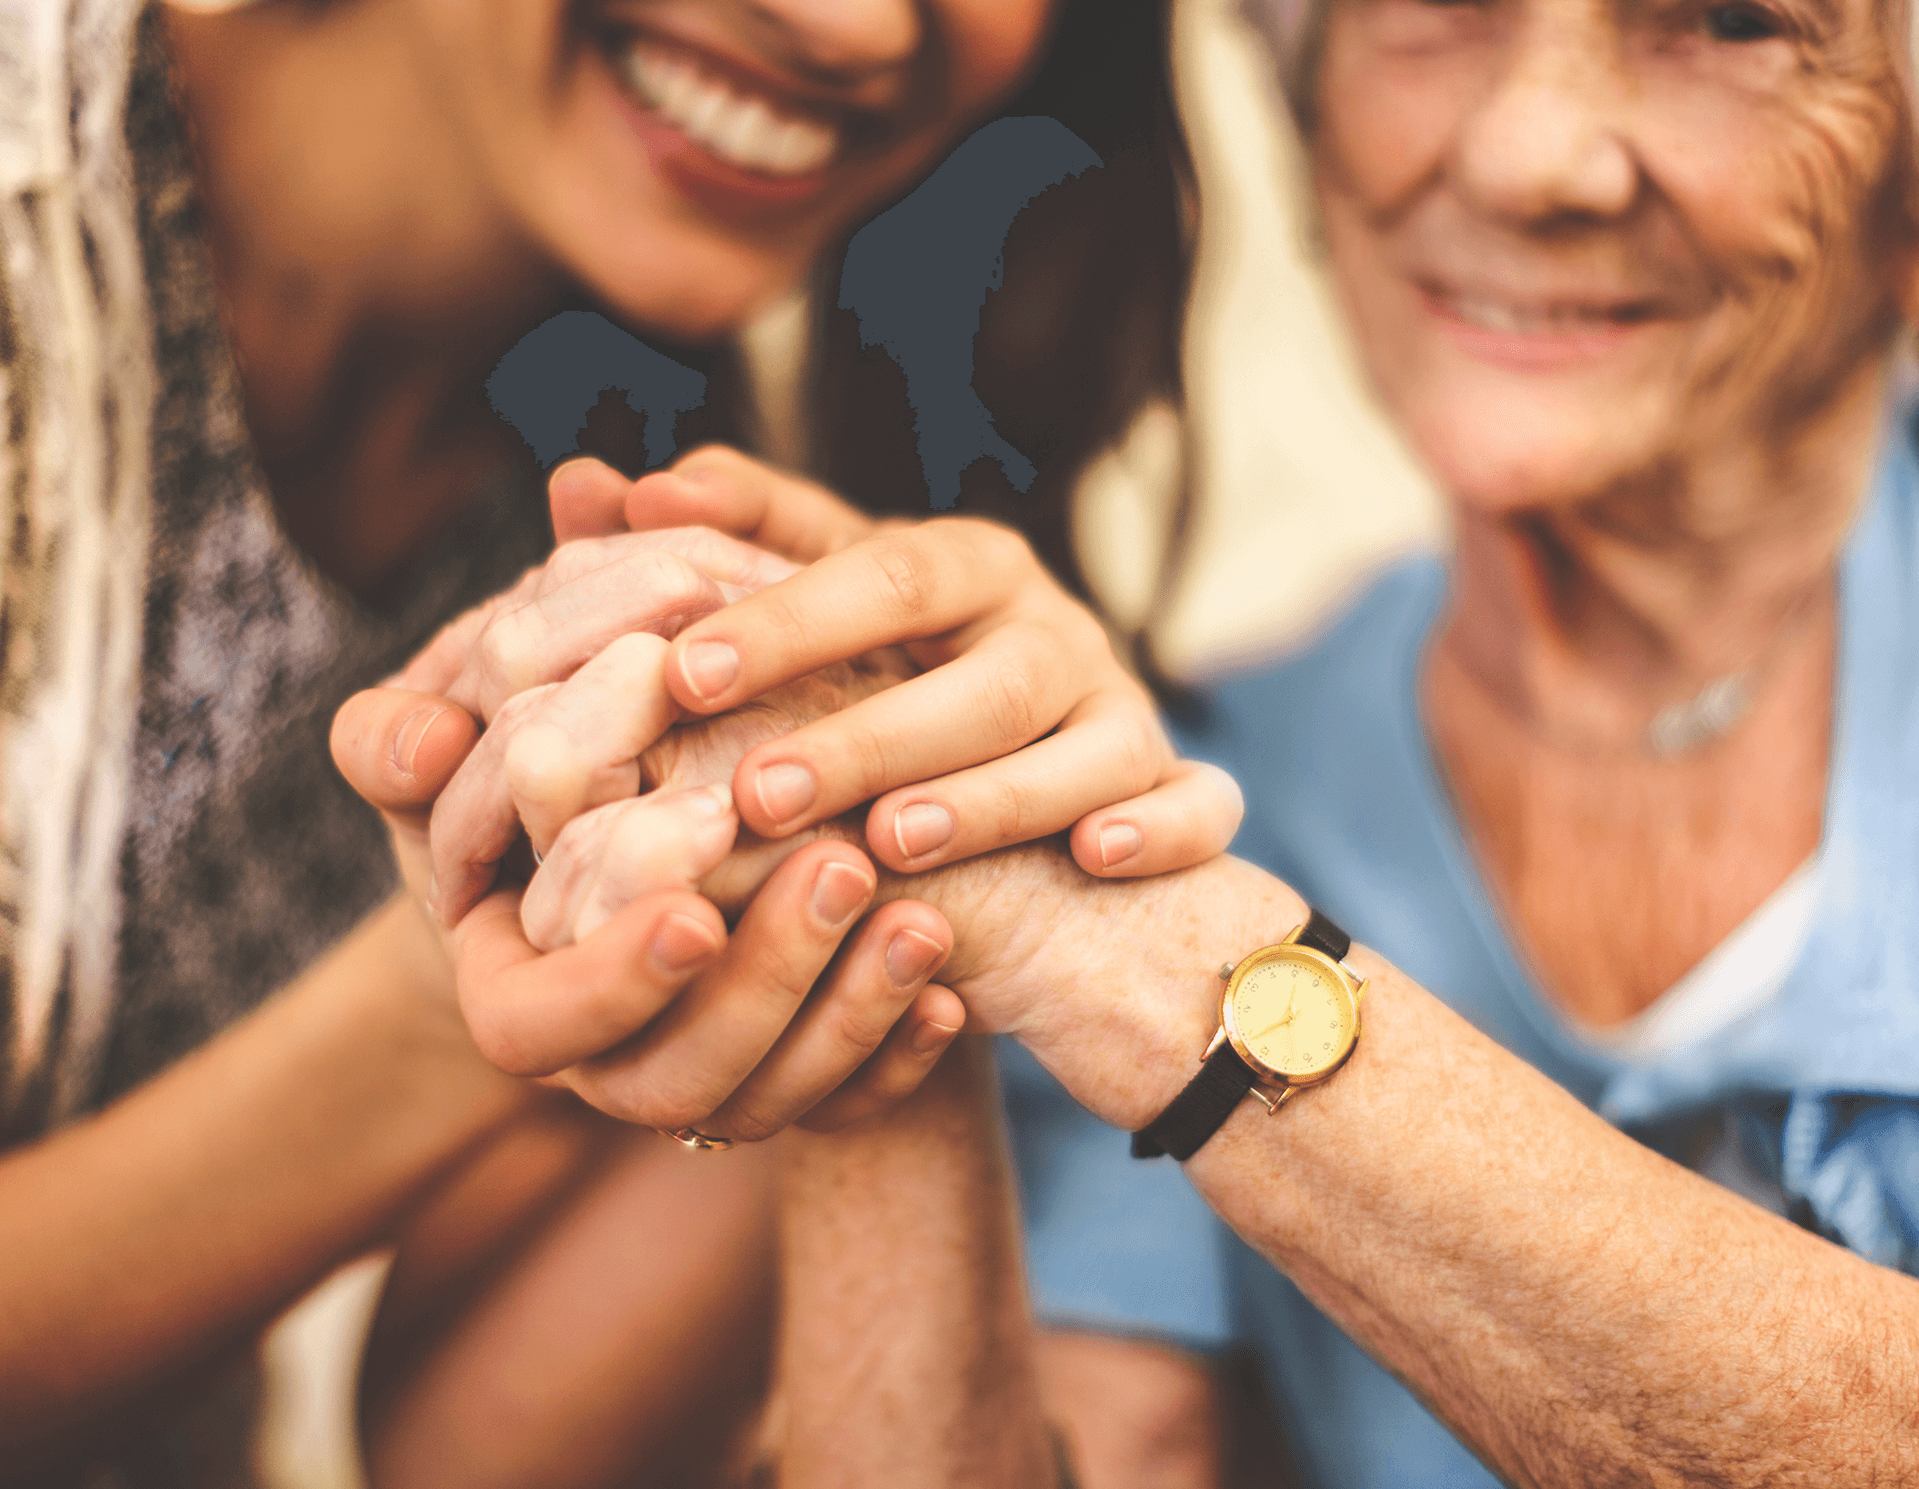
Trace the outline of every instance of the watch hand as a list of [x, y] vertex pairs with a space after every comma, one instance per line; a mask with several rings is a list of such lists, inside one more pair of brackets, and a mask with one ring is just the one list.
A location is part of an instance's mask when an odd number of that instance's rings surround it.
[[1289, 990], [1289, 996], [1285, 1016], [1276, 1022], [1252, 1037], [1252, 1039], [1261, 1038], [1278, 1028], [1292, 1023], [1296, 1016], [1294, 1007], [1297, 991], [1297, 987], [1295, 983]]
[[1287, 1016], [1268, 1026], [1251, 1037], [1248, 1042], [1262, 1038], [1276, 1029], [1293, 1023], [1295, 1016], [1289, 1009]]

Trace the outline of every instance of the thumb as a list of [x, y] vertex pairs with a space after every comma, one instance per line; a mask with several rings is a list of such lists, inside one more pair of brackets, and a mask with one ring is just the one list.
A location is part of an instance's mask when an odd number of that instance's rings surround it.
[[387, 822], [400, 872], [410, 890], [430, 903], [433, 898], [428, 832], [432, 805], [477, 742], [481, 729], [465, 710], [436, 695], [383, 686], [353, 695], [336, 713], [331, 733], [331, 750], [336, 767], [357, 793], [381, 811]]
[[389, 815], [425, 814], [477, 742], [481, 728], [463, 708], [437, 695], [393, 687], [375, 687], [352, 696], [338, 710], [331, 731], [331, 750], [336, 765], [351, 786], [367, 801]]
[[403, 687], [370, 687], [346, 700], [334, 716], [333, 761], [350, 786], [381, 812], [393, 836], [393, 848], [408, 884], [422, 889], [433, 871], [426, 855], [426, 826], [435, 802], [480, 738], [480, 726], [465, 709], [431, 693], [414, 693]]
[[548, 479], [549, 506], [557, 545], [583, 537], [605, 536], [628, 531], [624, 504], [633, 483], [615, 469], [592, 457], [575, 457], [557, 466]]

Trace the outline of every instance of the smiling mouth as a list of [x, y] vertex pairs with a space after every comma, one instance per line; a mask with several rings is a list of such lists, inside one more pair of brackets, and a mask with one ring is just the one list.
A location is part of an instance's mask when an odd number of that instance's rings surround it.
[[1474, 329], [1509, 336], [1534, 337], [1586, 336], [1643, 325], [1655, 318], [1657, 306], [1645, 301], [1601, 303], [1568, 301], [1527, 303], [1444, 289], [1428, 284], [1420, 288], [1433, 311]]
[[791, 179], [812, 176], [825, 169], [843, 150], [845, 132], [836, 125], [786, 109], [762, 93], [748, 91], [732, 79], [709, 70], [681, 51], [665, 49], [643, 39], [629, 39], [615, 46], [613, 59], [620, 75], [642, 104], [659, 118], [716, 159], [735, 168], [770, 178]]

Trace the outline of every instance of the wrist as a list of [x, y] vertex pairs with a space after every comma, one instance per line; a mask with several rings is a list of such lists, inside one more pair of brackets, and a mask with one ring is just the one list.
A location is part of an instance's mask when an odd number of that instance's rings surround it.
[[1094, 1114], [1124, 1130], [1138, 1130], [1158, 1116], [1194, 1075], [1219, 1024], [1220, 965], [1277, 941], [1308, 914], [1304, 901], [1280, 880], [1239, 860], [1223, 857], [1193, 870], [1135, 883], [1136, 902], [1098, 927], [1099, 955], [1081, 960], [1070, 943], [1052, 950], [1057, 995], [1015, 1033], [1022, 1043]]
[[[542, 1087], [497, 1070], [479, 1052], [459, 1006], [453, 970], [442, 935], [416, 900], [402, 890], [368, 918], [326, 961], [318, 965], [294, 988], [308, 992], [317, 1018], [351, 1042], [360, 1064], [391, 1066], [434, 1104], [483, 1124], [514, 1114], [541, 1097]], [[336, 957], [354, 970], [338, 982], [325, 975]]]

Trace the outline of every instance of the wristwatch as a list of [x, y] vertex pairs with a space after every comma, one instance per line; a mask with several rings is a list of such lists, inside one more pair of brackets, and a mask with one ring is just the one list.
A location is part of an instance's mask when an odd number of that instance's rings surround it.
[[1132, 1135], [1132, 1154], [1139, 1159], [1169, 1154], [1184, 1162], [1212, 1136], [1250, 1090], [1274, 1114], [1297, 1090], [1326, 1080], [1350, 1057], [1360, 1035], [1360, 1005], [1367, 983], [1343, 963], [1352, 943], [1349, 936], [1320, 911], [1315, 910], [1278, 944], [1264, 947], [1219, 970], [1226, 985], [1220, 1008], [1220, 1027], [1202, 1058], [1201, 1071], [1154, 1121]]

